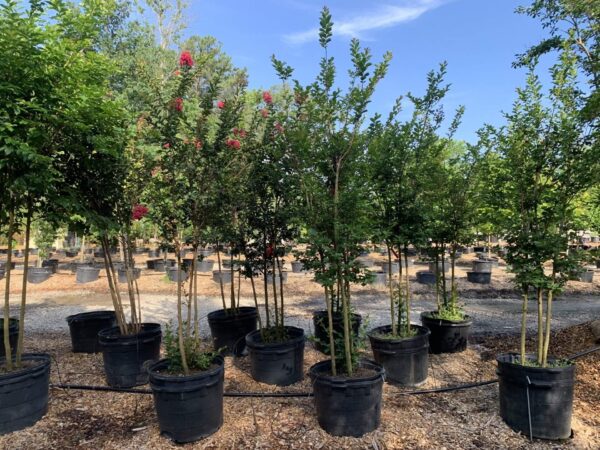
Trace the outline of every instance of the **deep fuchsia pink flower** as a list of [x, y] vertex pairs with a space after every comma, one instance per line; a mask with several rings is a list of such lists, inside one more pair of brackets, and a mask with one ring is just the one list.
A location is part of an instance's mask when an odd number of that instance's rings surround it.
[[197, 150], [200, 150], [202, 148], [203, 144], [201, 140], [197, 139], [194, 140], [194, 145]]
[[247, 132], [243, 129], [233, 128], [233, 132], [234, 136], [239, 136], [240, 138], [244, 138], [247, 136]]
[[283, 133], [284, 129], [282, 125], [278, 122], [277, 121], [274, 125], [276, 129], [279, 133]]
[[264, 108], [262, 109], [260, 110], [262, 111], [260, 111], [263, 118], [267, 118], [269, 116], [269, 112], [268, 109]]
[[217, 101], [217, 106], [219, 109], [223, 109], [225, 106], [225, 102], [221, 100]]
[[181, 67], [192, 67], [194, 63], [190, 52], [186, 50], [182, 52], [180, 56], [179, 63]]
[[168, 143], [164, 143], [163, 146], [163, 148], [168, 149], [170, 148], [170, 144]]
[[229, 139], [226, 141], [226, 145], [230, 148], [235, 149], [240, 149], [241, 145], [240, 141], [236, 139]]
[[263, 99], [264, 102], [269, 105], [272, 104], [273, 100], [272, 101], [272, 96], [269, 91], [264, 91], [262, 95]]
[[183, 98], [179, 97], [173, 100], [173, 108], [178, 111], [180, 112], [183, 110], [183, 106], [184, 102]]
[[131, 216], [133, 220], [139, 220], [146, 216], [148, 214], [149, 210], [146, 206], [139, 204], [133, 206], [132, 211], [132, 216]]

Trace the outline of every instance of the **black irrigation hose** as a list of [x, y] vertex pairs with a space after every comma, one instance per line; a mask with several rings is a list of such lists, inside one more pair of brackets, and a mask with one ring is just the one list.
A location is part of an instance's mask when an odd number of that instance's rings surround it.
[[[429, 389], [424, 389], [409, 391], [402, 391], [395, 394], [403, 396], [429, 394], [451, 392], [473, 388], [494, 384], [498, 382], [498, 379], [493, 379], [480, 382], [462, 384], [453, 386]], [[68, 384], [50, 384], [51, 388], [81, 390], [115, 392], [141, 394], [152, 394], [152, 389], [147, 389], [116, 388], [104, 386], [95, 386]], [[314, 397], [313, 393], [304, 392], [294, 393], [290, 392], [276, 393], [242, 392], [225, 392], [223, 397], [280, 398], [289, 398]], [[600, 345], [583, 351], [571, 356], [566, 359], [574, 360], [595, 352], [600, 351]]]

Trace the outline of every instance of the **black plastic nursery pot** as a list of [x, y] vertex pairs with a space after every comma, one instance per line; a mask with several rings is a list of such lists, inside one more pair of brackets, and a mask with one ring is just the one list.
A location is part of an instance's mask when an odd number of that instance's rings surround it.
[[149, 258], [158, 258], [160, 255], [160, 251], [158, 250], [149, 250], [147, 254]]
[[92, 266], [78, 266], [76, 274], [76, 281], [78, 284], [82, 284], [95, 281], [99, 278], [100, 269]]
[[170, 267], [168, 268], [167, 269], [167, 273], [168, 279], [172, 282], [183, 282], [187, 280], [188, 276], [187, 272], [183, 269], [184, 268], [179, 269], [176, 267]]
[[[16, 354], [18, 340], [19, 324], [19, 320], [15, 318], [9, 318], [9, 339], [11, 350], [12, 355]], [[0, 358], [5, 358], [6, 354], [4, 345], [3, 340], [0, 340]], [[0, 316], [0, 336], [3, 336], [4, 328], [4, 319]]]
[[385, 372], [383, 367], [373, 361], [361, 361], [358, 366], [368, 374], [356, 377], [331, 376], [331, 360], [318, 362], [310, 368], [309, 372], [312, 382], [317, 418], [320, 426], [331, 435], [359, 437], [378, 428], [380, 423], [382, 404], [382, 390]]
[[412, 324], [410, 328], [417, 332], [414, 336], [403, 338], [391, 339], [382, 337], [391, 333], [391, 325], [374, 328], [368, 334], [375, 361], [384, 367], [387, 379], [403, 386], [418, 386], [424, 383], [428, 377], [429, 345], [430, 332], [428, 328]]
[[[46, 354], [23, 354], [22, 359], [25, 366], [21, 369], [6, 373], [0, 373], [0, 435], [23, 429], [34, 424], [44, 416], [48, 409], [49, 378], [50, 372], [50, 356]], [[0, 359], [0, 366], [4, 365], [4, 361]]]
[[291, 262], [292, 272], [295, 273], [299, 273], [303, 272], [304, 268], [304, 264], [300, 261], [293, 261]]
[[52, 273], [57, 273], [58, 269], [59, 260], [57, 259], [50, 259], [42, 261], [42, 264], [41, 264], [43, 268], [50, 268], [52, 271]]
[[226, 284], [231, 283], [232, 277], [232, 275], [230, 269], [225, 269], [221, 271], [215, 270], [213, 272], [213, 282], [219, 283], [220, 278], [224, 284]]
[[156, 269], [155, 268], [156, 259], [155, 261], [155, 259], [151, 259], [146, 261], [147, 269], [152, 270]]
[[482, 272], [492, 273], [493, 263], [492, 261], [484, 260], [476, 260], [472, 262], [473, 272]]
[[421, 319], [422, 325], [428, 328], [431, 332], [429, 339], [430, 353], [436, 354], [445, 353], [457, 353], [466, 350], [468, 343], [468, 339], [472, 325], [472, 320], [469, 316], [465, 316], [465, 320], [458, 322], [454, 322], [430, 317], [436, 312], [431, 311], [421, 313]]
[[[330, 354], [329, 347], [329, 327], [328, 312], [325, 310], [321, 310], [313, 313], [314, 337], [314, 343], [315, 349], [325, 354]], [[341, 312], [333, 312], [333, 326], [334, 334], [343, 335], [344, 324]], [[351, 314], [351, 322], [352, 334], [356, 340], [358, 337], [359, 331], [362, 320], [362, 316], [359, 314]]]
[[388, 275], [387, 273], [383, 271], [378, 271], [380, 272], [371, 272], [373, 276], [373, 279], [372, 284], [380, 285], [384, 285], [388, 283], [389, 279], [388, 280]]
[[5, 269], [1, 268], [0, 269], [0, 280], [2, 280], [4, 278], [5, 274]]
[[272, 385], [287, 386], [303, 379], [303, 372], [304, 351], [306, 338], [304, 330], [296, 327], [286, 326], [285, 328], [288, 339], [282, 342], [266, 343], [262, 341], [260, 330], [254, 331], [246, 335], [246, 346], [249, 352], [251, 367], [251, 374], [254, 380]]
[[213, 361], [213, 367], [208, 370], [191, 374], [187, 376], [169, 374], [166, 370], [169, 362], [162, 360], [149, 367], [149, 382], [152, 389], [155, 407], [161, 433], [177, 443], [183, 443], [192, 442], [211, 435], [221, 427], [223, 420], [224, 361], [222, 357], [218, 356]]
[[29, 267], [27, 274], [27, 281], [33, 284], [38, 284], [43, 282], [50, 278], [52, 274], [52, 268], [48, 267], [38, 268]]
[[428, 271], [418, 271], [416, 274], [417, 282], [421, 284], [435, 284], [436, 282], [436, 274], [432, 272]]
[[[520, 356], [514, 353], [510, 353], [497, 356], [499, 384], [500, 414], [504, 421], [514, 430], [535, 438], [556, 440], [569, 438], [571, 434], [571, 423], [575, 377], [575, 364], [545, 368], [530, 366], [523, 366], [518, 363]], [[550, 364], [557, 363], [555, 359], [549, 358]], [[527, 356], [534, 360], [532, 354]]]
[[[0, 268], [6, 270], [7, 268], [8, 262], [6, 261], [0, 261]], [[11, 261], [11, 270], [14, 270], [16, 267], [16, 263], [13, 261]]]
[[200, 260], [202, 261], [198, 261], [196, 266], [198, 272], [203, 272], [201, 273], [207, 272], [211, 272], [213, 269], [214, 265], [214, 261], [210, 260]]
[[72, 351], [75, 353], [97, 353], [101, 351], [98, 334], [102, 330], [115, 327], [117, 325], [115, 311], [92, 311], [68, 316], [66, 320], [69, 326], [72, 345]]
[[490, 284], [491, 282], [491, 272], [476, 272], [468, 271], [467, 274], [467, 281], [472, 283], [479, 284]]
[[245, 336], [249, 333], [257, 329], [257, 322], [258, 314], [255, 307], [239, 307], [235, 312], [228, 310], [226, 311], [222, 309], [209, 313], [207, 317], [215, 350], [219, 350], [225, 347], [225, 352], [230, 353], [236, 351], [241, 352], [245, 346]]
[[[118, 270], [118, 282], [121, 283], [127, 283], [127, 278], [126, 269], [122, 268]], [[139, 268], [133, 268], [132, 271], [133, 279], [137, 280], [138, 279], [140, 278], [141, 274], [141, 269]]]
[[155, 323], [144, 323], [140, 332], [136, 334], [122, 335], [117, 327], [102, 330], [98, 334], [99, 341], [103, 356], [106, 378], [108, 386], [127, 388], [146, 384], [148, 380], [147, 366], [151, 362], [157, 361], [160, 357], [160, 347], [162, 334], [160, 325]]

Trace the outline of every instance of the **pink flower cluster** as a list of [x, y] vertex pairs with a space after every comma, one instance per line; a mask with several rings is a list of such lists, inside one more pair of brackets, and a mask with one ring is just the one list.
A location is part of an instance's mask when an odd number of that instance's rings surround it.
[[146, 216], [148, 214], [149, 210], [146, 206], [139, 204], [137, 204], [133, 206], [132, 210], [132, 214], [131, 216], [133, 220], [139, 220]]
[[181, 67], [186, 67], [190, 68], [192, 67], [194, 63], [190, 52], [188, 51], [183, 51], [180, 56], [179, 63]]
[[179, 97], [173, 100], [173, 105], [174, 109], [180, 112], [183, 111], [183, 102], [184, 104], [183, 98]]
[[219, 109], [223, 109], [225, 106], [225, 102], [221, 100], [217, 101], [217, 106]]
[[233, 128], [233, 132], [234, 136], [237, 136], [243, 139], [244, 138], [248, 135], [247, 134], [246, 130], [243, 129]]
[[272, 96], [269, 91], [264, 91], [262, 95], [263, 100], [267, 105], [271, 105], [273, 101]]
[[227, 147], [234, 149], [240, 149], [241, 145], [240, 141], [236, 139], [228, 139], [226, 142]]

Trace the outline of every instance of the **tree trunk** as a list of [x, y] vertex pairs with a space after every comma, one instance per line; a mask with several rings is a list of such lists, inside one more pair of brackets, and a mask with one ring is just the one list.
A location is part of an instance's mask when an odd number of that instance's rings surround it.
[[[16, 356], [16, 367], [20, 369], [24, 342], [25, 316], [25, 312], [27, 293], [27, 279], [29, 260], [29, 244], [31, 228], [32, 208], [32, 204], [31, 199], [28, 199], [27, 206], [27, 211], [25, 233], [25, 247], [24, 268], [22, 284], [21, 304], [20, 306], [19, 323], [18, 342]], [[8, 356], [11, 353], [7, 353]]]
[[189, 375], [189, 369], [188, 367], [184, 341], [183, 330], [182, 301], [182, 283], [179, 272], [181, 267], [181, 250], [179, 242], [176, 242], [175, 249], [177, 253], [176, 257], [177, 265], [177, 304], [178, 326], [178, 335], [179, 351], [180, 351], [182, 367], [185, 375]]
[[[3, 336], [6, 359], [5, 357], [6, 367], [9, 372], [12, 371], [13, 365], [12, 356], [12, 350], [10, 344], [10, 307], [9, 303], [10, 295], [10, 283], [12, 267], [12, 254], [13, 246], [12, 246], [15, 224], [15, 216], [14, 209], [11, 208], [9, 215], [9, 221], [7, 237], [8, 243], [7, 263], [5, 273], [5, 291], [3, 319], [4, 326], [3, 331]], [[23, 325], [19, 324], [19, 330], [23, 329]]]

